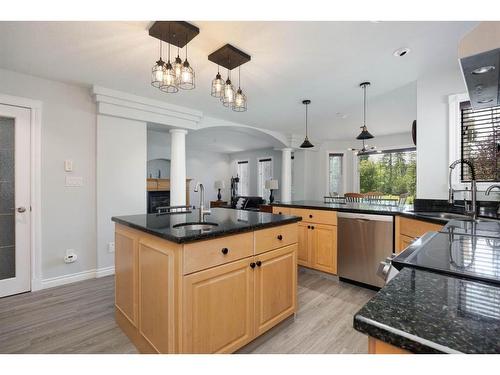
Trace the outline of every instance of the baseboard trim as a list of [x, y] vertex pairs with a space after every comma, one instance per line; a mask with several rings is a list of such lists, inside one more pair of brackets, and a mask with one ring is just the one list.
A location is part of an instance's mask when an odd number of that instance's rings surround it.
[[97, 269], [94, 269], [56, 277], [41, 280], [41, 281], [37, 286], [37, 290], [50, 288], [54, 287], [68, 284], [81, 281], [113, 275], [115, 270], [114, 266]]

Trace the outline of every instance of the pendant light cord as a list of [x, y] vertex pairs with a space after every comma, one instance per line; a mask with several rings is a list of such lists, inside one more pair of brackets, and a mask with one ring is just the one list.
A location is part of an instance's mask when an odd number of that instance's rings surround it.
[[364, 113], [363, 126], [366, 127], [366, 83], [363, 87], [364, 93]]
[[308, 104], [306, 104], [306, 117], [305, 121], [306, 127], [306, 139], [308, 135]]
[[241, 71], [241, 65], [239, 68], [238, 83], [239, 90], [241, 88], [240, 85]]
[[162, 40], [160, 40], [160, 48], [159, 46], [160, 54], [160, 61], [162, 57]]

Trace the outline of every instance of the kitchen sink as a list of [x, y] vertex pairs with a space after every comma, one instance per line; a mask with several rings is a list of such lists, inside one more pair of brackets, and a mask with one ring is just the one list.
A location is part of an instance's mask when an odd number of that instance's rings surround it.
[[[417, 215], [426, 217], [446, 220], [450, 220], [455, 219], [453, 220], [468, 221], [474, 221], [471, 217], [463, 214], [444, 212], [427, 212], [413, 211], [413, 213], [417, 214]], [[487, 221], [488, 220], [476, 219], [475, 222]]]
[[199, 230], [203, 231], [207, 231], [218, 226], [218, 224], [216, 223], [204, 222], [189, 222], [187, 223], [183, 223], [174, 225], [173, 228], [178, 228], [178, 229], [182, 228], [186, 230], [190, 230], [194, 231]]

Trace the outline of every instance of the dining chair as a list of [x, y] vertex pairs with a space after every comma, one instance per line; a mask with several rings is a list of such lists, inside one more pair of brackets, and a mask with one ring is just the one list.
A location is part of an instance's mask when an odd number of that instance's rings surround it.
[[345, 193], [344, 195], [346, 202], [360, 202], [363, 200], [364, 196], [363, 194], [357, 193]]

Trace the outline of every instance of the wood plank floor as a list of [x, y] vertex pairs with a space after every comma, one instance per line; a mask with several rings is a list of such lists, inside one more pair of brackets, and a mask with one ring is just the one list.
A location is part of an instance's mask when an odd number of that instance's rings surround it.
[[[114, 281], [113, 276], [81, 282], [32, 293], [27, 293], [0, 299], [0, 353], [138, 353], [135, 348], [114, 322]], [[334, 277], [326, 277], [316, 272], [300, 269], [299, 274], [298, 303], [299, 309], [295, 317], [287, 320], [264, 335], [240, 350], [239, 353], [367, 353], [367, 338], [352, 328], [352, 318], [354, 313], [374, 295], [373, 291], [337, 281]]]

